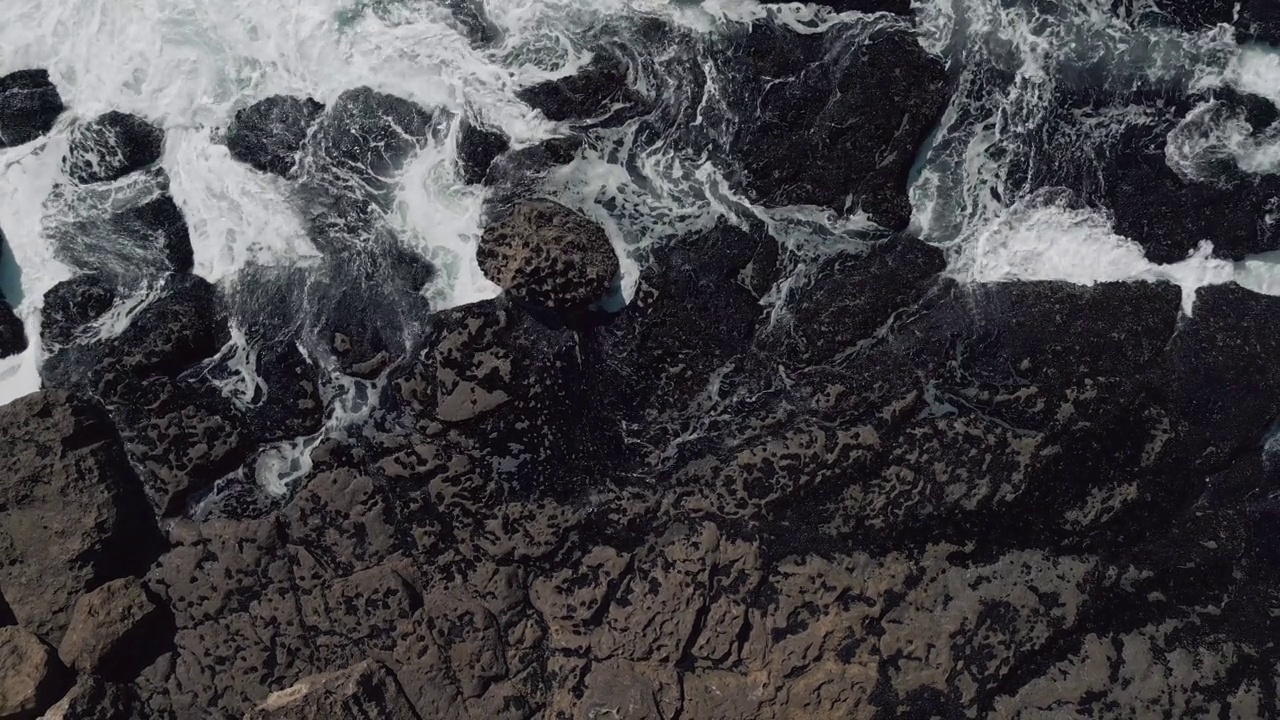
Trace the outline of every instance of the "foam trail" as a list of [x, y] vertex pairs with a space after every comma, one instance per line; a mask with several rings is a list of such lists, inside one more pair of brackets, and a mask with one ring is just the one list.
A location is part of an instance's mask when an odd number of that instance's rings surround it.
[[[1066, 74], [1082, 75], [1111, 83], [1167, 81], [1200, 91], [1226, 84], [1279, 101], [1280, 57], [1273, 48], [1237, 47], [1228, 27], [1188, 34], [1162, 25], [1153, 2], [1137, 2], [1128, 17], [1092, 0], [1011, 4], [985, 0], [917, 0], [912, 4], [921, 21], [921, 43], [950, 61], [959, 75], [956, 93], [931, 147], [926, 148], [911, 190], [914, 233], [950, 249], [952, 275], [968, 281], [1061, 280], [1083, 284], [1114, 280], [1162, 280], [1180, 284], [1188, 312], [1199, 286], [1236, 281], [1266, 294], [1280, 290], [1276, 260], [1264, 256], [1237, 263], [1212, 258], [1204, 245], [1185, 260], [1164, 266], [1149, 262], [1138, 245], [1115, 234], [1105, 213], [1080, 209], [1062, 192], [1021, 193], [1019, 174], [1009, 172], [1011, 156], [1035, 154], [1034, 119], [1054, 110], [1053, 84]], [[1205, 104], [1192, 113], [1170, 137], [1168, 163], [1184, 177], [1196, 178], [1223, 158], [1233, 159], [1246, 172], [1274, 172], [1280, 168], [1280, 138], [1250, 139], [1248, 125]], [[1143, 118], [1135, 105], [1082, 127], [1101, 138]]]

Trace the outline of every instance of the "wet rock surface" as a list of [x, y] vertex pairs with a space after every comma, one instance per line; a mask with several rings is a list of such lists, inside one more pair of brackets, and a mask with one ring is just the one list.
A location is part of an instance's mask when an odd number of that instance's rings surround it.
[[[607, 157], [612, 120], [636, 121], [637, 137], [684, 153], [686, 140], [644, 134], [671, 109], [642, 92], [649, 69], [604, 47], [586, 69], [524, 93], [567, 136], [513, 149], [482, 127], [458, 127], [462, 172], [488, 229], [478, 240], [478, 266], [505, 290], [500, 297], [441, 309], [429, 295], [437, 270], [395, 227], [404, 169], [428, 144], [448, 142], [444, 114], [367, 87], [344, 92], [329, 108], [273, 97], [236, 117], [227, 144], [237, 159], [280, 178], [321, 255], [298, 267], [256, 267], [217, 285], [195, 276], [164, 240], [142, 244], [143, 282], [91, 265], [44, 296], [43, 390], [0, 409], [0, 650], [0, 702], [19, 696], [18, 717], [181, 720], [213, 718], [886, 718], [890, 717], [1277, 717], [1276, 417], [1280, 417], [1278, 301], [1229, 282], [1200, 289], [1189, 314], [1181, 289], [1167, 282], [960, 281], [946, 251], [907, 233], [906, 178], [947, 100], [951, 78], [905, 31], [906, 4], [854, 2], [829, 9], [882, 13], [796, 32], [764, 18], [745, 33], [701, 41], [727, 51], [707, 62], [730, 79], [724, 96], [694, 103], [715, 135], [717, 104], [746, 118], [698, 167], [737, 168], [729, 184], [769, 206], [811, 204], [846, 215], [859, 209], [881, 228], [832, 233], [810, 214], [738, 212], [725, 188], [714, 217], [680, 218], [675, 231], [643, 238], [634, 293], [611, 297], [622, 266], [603, 227], [554, 200], [554, 179]], [[1221, 255], [1269, 248], [1266, 181], [1211, 152], [1182, 154], [1179, 133], [1204, 113], [1227, 113], [1253, 136], [1275, 123], [1275, 108], [1237, 92], [1160, 103], [1161, 93], [1071, 93], [1035, 127], [1050, 145], [1122, 97], [1154, 112], [1131, 136], [1010, 168], [1011, 185], [1109, 211], [1153, 259], [1181, 257], [1217, 216]], [[122, 209], [103, 203], [100, 224], [136, 207], [142, 225], [186, 230], [175, 203], [159, 190]], [[697, 39], [655, 20], [636, 27], [645, 41], [674, 52]]]
[[41, 334], [43, 342], [52, 347], [68, 344], [89, 325], [107, 313], [116, 302], [116, 294], [104, 277], [93, 274], [83, 274], [56, 284], [45, 294], [41, 318]]
[[500, 130], [488, 127], [477, 121], [464, 117], [458, 131], [458, 152], [459, 174], [464, 183], [475, 184], [483, 181], [494, 161], [509, 149], [510, 139]]
[[0, 358], [9, 357], [23, 352], [27, 348], [28, 343], [22, 321], [17, 316], [12, 308], [0, 298]]
[[627, 64], [624, 59], [604, 48], [600, 48], [593, 55], [589, 62], [577, 72], [564, 77], [545, 81], [520, 90], [516, 96], [541, 112], [550, 120], [580, 122], [594, 120], [607, 123], [625, 121], [643, 99], [631, 86]]
[[143, 118], [116, 111], [110, 111], [79, 126], [72, 132], [68, 152], [63, 161], [63, 170], [74, 183], [90, 184], [117, 180], [158, 161], [163, 150], [164, 134], [162, 130]]
[[64, 106], [57, 89], [50, 80], [47, 71], [42, 69], [27, 69], [10, 73], [0, 78], [0, 149], [29, 143], [49, 132]]
[[279, 95], [266, 98], [237, 112], [227, 131], [226, 144], [232, 156], [260, 171], [287, 177], [294, 170], [298, 157], [311, 127], [324, 108], [322, 104], [310, 98], [303, 99]]
[[823, 33], [801, 34], [765, 23], [742, 33], [720, 52], [723, 73], [732, 79], [725, 102], [732, 124], [724, 152], [740, 164], [727, 169], [752, 200], [771, 207], [801, 204], [822, 206], [843, 214], [862, 209], [872, 221], [892, 230], [904, 230], [911, 216], [906, 191], [907, 179], [918, 149], [941, 117], [950, 96], [945, 66], [904, 32], [875, 33], [865, 37], [839, 26]]

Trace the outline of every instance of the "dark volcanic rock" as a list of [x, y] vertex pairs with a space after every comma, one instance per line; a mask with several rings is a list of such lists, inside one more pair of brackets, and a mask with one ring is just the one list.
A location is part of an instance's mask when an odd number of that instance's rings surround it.
[[241, 411], [214, 385], [199, 366], [222, 350], [231, 338], [219, 291], [207, 282], [192, 275], [173, 275], [133, 317], [127, 327], [118, 336], [69, 345], [47, 358], [40, 371], [46, 385], [91, 393], [103, 402], [120, 429], [132, 458], [146, 471], [142, 479], [159, 514], [179, 512], [191, 495], [240, 466], [251, 450], [252, 433]]
[[45, 713], [44, 720], [148, 720], [140, 709], [132, 691], [128, 686], [106, 682], [91, 676], [81, 676], [66, 695]]
[[487, 15], [482, 0], [433, 0], [449, 11], [455, 27], [462, 35], [466, 37], [473, 47], [478, 47], [491, 45], [500, 39], [500, 32]]
[[97, 274], [110, 283], [132, 288], [148, 280], [153, 281], [170, 272], [187, 273], [193, 267], [193, 250], [185, 217], [170, 195], [166, 192], [103, 218], [76, 221], [59, 228], [53, 234], [57, 256], [66, 263], [84, 272]]
[[22, 321], [17, 316], [7, 302], [0, 298], [0, 358], [9, 357], [21, 353], [29, 346]]
[[426, 142], [432, 129], [432, 114], [411, 101], [364, 87], [343, 92], [320, 118], [304, 146], [304, 159], [299, 169], [308, 199], [308, 212], [314, 226], [313, 236], [322, 250], [348, 247], [354, 239], [367, 232], [379, 217], [390, 208], [399, 174], [405, 164]]
[[115, 111], [111, 111], [77, 127], [72, 133], [69, 148], [63, 163], [63, 170], [72, 181], [82, 185], [116, 180], [158, 161], [163, 150], [164, 132], [153, 124], [139, 117]]
[[60, 640], [77, 597], [107, 581], [143, 570], [159, 552], [161, 540], [149, 508], [110, 423], [95, 408], [61, 391], [44, 391], [22, 398], [0, 409], [0, 435], [6, 439], [6, 451], [0, 455], [0, 588], [20, 623], [53, 643]]
[[619, 262], [604, 229], [580, 213], [551, 201], [533, 200], [519, 204], [500, 220], [485, 228], [477, 250], [477, 259], [484, 274], [518, 301], [557, 311], [579, 310], [606, 297], [619, 271]]
[[820, 4], [827, 6], [838, 12], [856, 11], [865, 13], [880, 12], [885, 12], [902, 15], [907, 15], [911, 13], [910, 0], [826, 0]]
[[132, 384], [155, 376], [175, 377], [196, 364], [216, 354], [230, 339], [223, 302], [216, 288], [203, 279], [189, 275], [171, 275], [155, 296], [140, 309], [123, 332], [110, 338], [72, 346], [47, 358], [41, 370], [42, 379], [51, 387], [83, 388], [111, 401], [126, 399]]
[[[1237, 259], [1280, 247], [1280, 233], [1266, 218], [1280, 198], [1280, 178], [1242, 172], [1228, 149], [1204, 144], [1206, 129], [1244, 122], [1256, 129], [1273, 113], [1255, 98], [1221, 90], [1202, 100], [1184, 96], [1178, 88], [1140, 86], [1135, 90], [1117, 91], [1059, 83], [1051, 109], [1032, 133], [1037, 145], [1023, 158], [1011, 163], [1011, 177], [1022, 179], [1020, 191], [1030, 193], [1049, 188], [1068, 188], [1078, 204], [1109, 209], [1115, 232], [1140, 244], [1150, 260], [1167, 264], [1185, 259], [1201, 242], [1212, 242], [1215, 256]], [[1099, 133], [1118, 116], [1131, 118], [1122, 125]]]
[[306, 678], [292, 687], [272, 694], [257, 709], [245, 716], [247, 720], [309, 720], [321, 718], [336, 720], [360, 720], [371, 716], [387, 720], [418, 720], [419, 716], [392, 673], [385, 666], [373, 661], [366, 661], [347, 669]]
[[840, 24], [823, 33], [802, 34], [770, 24], [756, 24], [732, 37], [730, 46], [719, 50], [717, 60], [731, 83], [725, 92], [728, 113], [736, 120], [725, 151], [740, 163], [736, 179], [752, 200], [770, 206], [805, 204], [823, 206], [842, 213], [862, 208], [875, 223], [899, 231], [907, 226], [911, 209], [905, 192], [909, 173], [918, 151], [948, 105], [948, 79], [942, 61], [927, 54], [910, 34], [897, 32], [876, 34], [864, 41]]
[[1280, 298], [1261, 295], [1234, 284], [1204, 287], [1198, 291], [1193, 316], [1184, 319], [1172, 341], [1168, 368], [1168, 389], [1175, 409], [1206, 436], [1209, 461], [1220, 460], [1259, 443], [1280, 414], [1280, 373], [1270, 359], [1280, 350], [1280, 334], [1267, 319], [1280, 308]]
[[760, 301], [779, 276], [779, 247], [777, 241], [760, 230], [745, 231], [722, 220], [710, 230], [693, 233], [659, 246], [641, 276], [635, 297], [615, 324], [603, 330], [607, 368], [600, 379], [611, 398], [607, 403], [626, 414], [654, 412], [645, 423], [653, 423], [667, 410], [685, 411], [687, 403], [706, 389], [713, 373], [749, 350], [765, 313]]
[[521, 89], [516, 94], [519, 99], [539, 110], [551, 120], [579, 122], [598, 119], [602, 122], [618, 124], [632, 115], [643, 98], [630, 86], [629, 71], [625, 60], [606, 48], [598, 48], [589, 63], [576, 73], [565, 77], [546, 81]]
[[1235, 24], [1241, 36], [1247, 39], [1274, 44], [1280, 44], [1280, 7], [1268, 0], [1242, 0]]
[[286, 176], [292, 172], [311, 127], [324, 108], [322, 104], [310, 98], [305, 99], [279, 95], [266, 98], [238, 111], [228, 129], [226, 139], [228, 149], [233, 157], [261, 171]]
[[[132, 680], [171, 644], [172, 629], [165, 612], [156, 603], [140, 580], [131, 577], [108, 582], [81, 597], [74, 608], [69, 626], [59, 645], [59, 656], [65, 664], [81, 673], [124, 682]], [[170, 637], [164, 637], [167, 628]]]
[[507, 151], [511, 141], [501, 130], [489, 128], [464, 116], [460, 123], [458, 134], [458, 156], [459, 174], [464, 183], [477, 184], [483, 181], [495, 159]]
[[[1234, 14], [1235, 0], [1157, 0], [1156, 6], [1172, 24], [1189, 31], [1197, 30], [1205, 27], [1222, 23], [1232, 23]], [[1249, 5], [1249, 0], [1244, 3]]]
[[58, 660], [52, 649], [33, 634], [17, 627], [0, 628], [0, 717], [10, 720], [35, 720], [58, 699], [71, 681], [70, 675]]
[[64, 108], [62, 101], [56, 88], [49, 79], [47, 71], [33, 69], [19, 71], [0, 77], [0, 148], [17, 146], [32, 141], [48, 132]]
[[41, 329], [42, 341], [46, 346], [53, 347], [68, 344], [88, 325], [102, 316], [115, 304], [116, 293], [101, 276], [94, 274], [82, 274], [56, 284], [45, 294], [42, 312]]
[[807, 366], [821, 365], [842, 351], [852, 351], [860, 341], [871, 338], [895, 313], [920, 301], [937, 283], [937, 276], [947, 265], [942, 251], [915, 238], [898, 236], [875, 244], [863, 254], [843, 253], [824, 259], [803, 281], [795, 283], [784, 300], [782, 318], [771, 332], [786, 348], [783, 353]]

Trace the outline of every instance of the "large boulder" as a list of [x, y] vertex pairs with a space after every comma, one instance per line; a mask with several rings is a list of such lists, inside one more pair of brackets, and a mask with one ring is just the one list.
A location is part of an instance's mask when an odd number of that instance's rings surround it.
[[381, 216], [391, 208], [400, 172], [406, 163], [424, 146], [432, 130], [433, 114], [412, 101], [364, 87], [343, 92], [320, 118], [305, 144], [300, 169], [307, 214], [313, 226], [313, 238], [322, 251], [360, 247]]
[[494, 44], [500, 37], [500, 31], [488, 16], [483, 0], [433, 0], [439, 5], [449, 11], [453, 27], [468, 40], [473, 47], [480, 47]]
[[6, 439], [6, 451], [0, 454], [0, 586], [19, 623], [52, 643], [60, 640], [78, 596], [112, 579], [145, 570], [163, 546], [153, 516], [114, 429], [100, 411], [80, 399], [61, 391], [40, 391], [0, 408], [0, 435]]
[[[1273, 224], [1263, 221], [1280, 197], [1280, 179], [1273, 175], [1242, 172], [1229, 148], [1215, 141], [1212, 128], [1237, 127], [1252, 141], [1262, 142], [1276, 110], [1265, 100], [1222, 89], [1204, 97], [1190, 96], [1182, 86], [1141, 81], [1119, 90], [1062, 80], [1054, 85], [1052, 99], [1034, 116], [1032, 136], [1038, 140], [1017, 149], [1009, 163], [1009, 192], [1031, 200], [1033, 194], [1068, 191], [1074, 204], [1107, 210], [1116, 233], [1141, 245], [1148, 259], [1162, 264], [1182, 261], [1202, 243], [1212, 242], [1215, 256], [1234, 259], [1280, 247], [1280, 236]], [[1108, 132], [1097, 132], [1097, 127], [1110, 127]]]
[[41, 69], [29, 69], [11, 73], [0, 78], [0, 148], [11, 147], [27, 143], [47, 133], [63, 110], [64, 105], [56, 88], [49, 79], [48, 72]]
[[186, 273], [193, 268], [194, 255], [184, 214], [169, 194], [164, 192], [102, 217], [80, 219], [59, 227], [50, 233], [59, 258], [76, 269], [101, 276], [110, 283], [128, 286], [158, 279], [171, 272]]
[[102, 276], [95, 274], [80, 274], [70, 279], [59, 282], [45, 293], [41, 315], [41, 341], [47, 346], [53, 348], [70, 343], [85, 328], [110, 310], [116, 299], [116, 292]]
[[392, 673], [385, 666], [373, 661], [366, 661], [343, 670], [308, 677], [290, 688], [273, 693], [260, 705], [246, 716], [246, 720], [311, 720], [321, 718], [336, 720], [360, 720], [371, 716], [388, 720], [418, 720], [419, 716]]
[[7, 720], [35, 720], [60, 697], [71, 681], [70, 675], [58, 660], [52, 649], [33, 634], [18, 627], [0, 627], [0, 718]]
[[108, 582], [84, 595], [76, 603], [69, 626], [59, 645], [59, 656], [64, 663], [80, 673], [123, 682], [133, 680], [143, 668], [169, 648], [172, 632], [169, 620], [140, 580], [129, 577]]
[[84, 185], [116, 180], [157, 162], [163, 152], [164, 132], [146, 119], [116, 111], [111, 111], [76, 127], [71, 136], [69, 149], [63, 160], [63, 170], [73, 182]]
[[183, 510], [189, 498], [240, 466], [252, 450], [252, 432], [243, 410], [235, 406], [202, 368], [231, 341], [225, 306], [217, 288], [193, 275], [172, 275], [136, 313], [122, 332], [106, 338], [93, 337], [65, 346], [45, 360], [40, 373], [46, 385], [91, 393], [102, 401], [120, 429], [131, 457], [145, 471], [142, 480], [159, 514], [171, 514]]
[[312, 126], [324, 108], [322, 104], [310, 98], [303, 99], [290, 96], [277, 95], [263, 99], [246, 108], [237, 111], [227, 131], [226, 142], [232, 157], [261, 171], [283, 176], [290, 176], [296, 165], [298, 156]]
[[823, 32], [802, 34], [772, 23], [761, 23], [731, 35], [713, 56], [727, 80], [723, 100], [730, 118], [751, 118], [750, 122], [732, 122], [724, 140], [726, 157], [737, 160], [729, 175], [753, 201], [772, 207], [800, 204], [822, 206], [843, 214], [861, 209], [875, 222], [893, 230], [905, 229], [911, 215], [906, 186], [915, 157], [947, 106], [949, 95], [947, 72], [941, 60], [926, 53], [912, 35], [905, 32], [880, 32], [867, 37], [840, 23]]
[[580, 213], [551, 201], [533, 200], [519, 204], [500, 220], [486, 227], [477, 250], [477, 258], [485, 275], [518, 301], [558, 311], [580, 310], [605, 298], [619, 273], [619, 261], [603, 228]]

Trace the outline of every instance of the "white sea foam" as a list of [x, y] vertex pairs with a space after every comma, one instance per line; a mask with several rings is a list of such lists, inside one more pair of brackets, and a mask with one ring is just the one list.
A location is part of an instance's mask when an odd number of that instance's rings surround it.
[[[913, 4], [922, 24], [921, 40], [925, 47], [961, 64], [1000, 68], [1011, 75], [1005, 91], [989, 92], [991, 80], [966, 71], [933, 145], [926, 149], [910, 191], [913, 208], [912, 230], [949, 250], [952, 275], [968, 281], [1057, 280], [1086, 284], [1112, 280], [1170, 281], [1182, 286], [1186, 310], [1190, 311], [1197, 288], [1233, 281], [1267, 294], [1280, 292], [1280, 259], [1268, 254], [1236, 263], [1211, 257], [1207, 243], [1180, 262], [1161, 266], [1146, 260], [1139, 245], [1114, 233], [1110, 218], [1100, 211], [1079, 208], [1064, 191], [1047, 190], [1022, 198], [1010, 181], [1004, 159], [1010, 150], [1038, 139], [1028, 138], [1029, 120], [1053, 109], [1052, 84], [1065, 72], [1093, 74], [1113, 82], [1120, 78], [1179, 79], [1189, 88], [1204, 90], [1224, 84], [1280, 101], [1280, 57], [1273, 48], [1238, 47], [1226, 26], [1189, 34], [1155, 24], [1156, 5], [1139, 1], [1129, 17], [1117, 16], [1108, 3], [1091, 0], [1012, 4], [988, 0], [916, 0]], [[1280, 138], [1251, 138], [1247, 123], [1206, 103], [1190, 115], [1170, 137], [1167, 162], [1187, 179], [1205, 179], [1206, 171], [1226, 159], [1248, 172], [1280, 171]], [[1083, 124], [1085, 133], [1113, 133], [1136, 118], [1123, 115], [1141, 110], [1133, 106]], [[963, 113], [972, 119], [957, 123]]]

